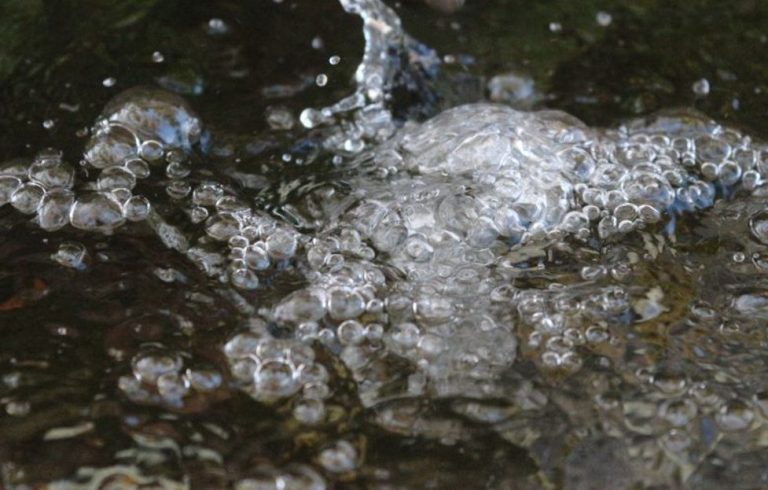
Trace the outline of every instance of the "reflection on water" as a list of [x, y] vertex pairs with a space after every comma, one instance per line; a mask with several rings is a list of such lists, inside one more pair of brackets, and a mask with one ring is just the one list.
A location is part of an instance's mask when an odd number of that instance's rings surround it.
[[[174, 24], [180, 36], [203, 47], [206, 69], [192, 67], [173, 50], [150, 45], [143, 79], [112, 98], [93, 121], [44, 119], [51, 138], [35, 139], [31, 130], [18, 130], [18, 138], [41, 142], [26, 150], [4, 141], [7, 160], [0, 168], [0, 406], [0, 481], [7, 488], [224, 488], [249, 489], [396, 488], [760, 488], [768, 485], [764, 444], [768, 428], [764, 321], [768, 316], [768, 224], [764, 202], [768, 152], [758, 133], [715, 122], [693, 110], [669, 110], [637, 119], [619, 115], [605, 130], [558, 111], [519, 112], [505, 105], [471, 104], [484, 94], [478, 70], [500, 61], [438, 55], [403, 32], [396, 13], [376, 0], [341, 0], [343, 8], [362, 17], [365, 47], [350, 96], [337, 65], [352, 73], [352, 54], [327, 50], [336, 38], [310, 32], [302, 52], [323, 54], [313, 74], [279, 44], [300, 42], [278, 27], [319, 18], [350, 22], [333, 3], [263, 2], [261, 15], [277, 24], [253, 23], [273, 50], [274, 74], [254, 74], [237, 2], [220, 2], [220, 17], [194, 10]], [[525, 109], [558, 103], [536, 72], [503, 67], [488, 82], [488, 98]], [[102, 10], [113, 25], [142, 26], [156, 43], [151, 18], [173, 7], [149, 4], [145, 8]], [[594, 10], [590, 16], [596, 33], [646, 18], [639, 12]], [[562, 36], [574, 28], [558, 6], [536, 36]], [[462, 17], [440, 17], [412, 4], [402, 12], [460, 32]], [[83, 119], [90, 102], [71, 92], [60, 110]], [[505, 1], [485, 14], [466, 5], [467, 25], [504, 15]], [[107, 91], [133, 75], [94, 72], [94, 82]], [[16, 5], [16, 15], [29, 20], [46, 12]], [[693, 95], [709, 98], [698, 75]], [[252, 109], [260, 108], [259, 122], [248, 123]]]

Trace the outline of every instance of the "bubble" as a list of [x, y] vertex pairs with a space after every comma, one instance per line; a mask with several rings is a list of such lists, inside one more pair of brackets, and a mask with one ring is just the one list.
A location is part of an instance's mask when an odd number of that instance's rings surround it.
[[71, 208], [70, 215], [70, 223], [76, 228], [88, 231], [96, 231], [107, 234], [110, 233], [123, 224], [124, 220], [121, 207], [117, 202], [104, 193], [90, 193], [78, 197]]
[[58, 248], [57, 252], [51, 256], [51, 259], [63, 266], [81, 270], [85, 268], [84, 260], [87, 252], [85, 247], [81, 243], [75, 242], [62, 242]]
[[21, 180], [15, 177], [4, 175], [0, 175], [0, 207], [11, 202], [12, 195], [21, 184]]
[[443, 338], [433, 334], [423, 334], [420, 338], [417, 344], [417, 347], [426, 358], [434, 358], [440, 355], [446, 348], [446, 343]]
[[165, 149], [162, 143], [158, 141], [149, 139], [141, 143], [138, 153], [141, 158], [150, 163], [159, 161], [164, 157]]
[[596, 15], [596, 21], [601, 27], [605, 27], [609, 26], [612, 22], [612, 17], [610, 13], [603, 11], [599, 11]]
[[165, 373], [158, 376], [156, 381], [158, 393], [164, 398], [172, 401], [179, 400], [189, 393], [189, 386], [183, 377], [174, 372], [169, 373]]
[[74, 194], [69, 190], [57, 188], [46, 193], [41, 202], [38, 212], [38, 222], [41, 228], [47, 231], [54, 231], [62, 228], [69, 223], [70, 212], [75, 200]]
[[698, 96], [705, 96], [709, 94], [710, 90], [710, 85], [709, 81], [705, 78], [701, 78], [692, 84], [692, 91]]
[[189, 212], [191, 221], [196, 224], [200, 223], [204, 221], [209, 217], [209, 213], [207, 209], [199, 206], [194, 206]]
[[333, 446], [323, 450], [318, 457], [319, 464], [327, 471], [334, 473], [343, 473], [353, 471], [357, 466], [357, 452], [354, 446], [347, 441], [341, 440], [336, 442]]
[[247, 269], [237, 269], [231, 273], [230, 277], [232, 284], [239, 289], [250, 290], [258, 288], [259, 284], [259, 279], [253, 272]]
[[292, 232], [285, 230], [278, 230], [267, 238], [265, 242], [266, 250], [270, 257], [276, 260], [282, 260], [290, 258], [294, 256], [296, 252], [297, 244], [296, 236]]
[[352, 320], [348, 320], [341, 323], [338, 328], [337, 337], [342, 344], [349, 345], [359, 345], [365, 338], [365, 332], [363, 326], [358, 321]]
[[295, 124], [294, 115], [285, 107], [268, 107], [266, 113], [266, 120], [271, 129], [275, 130], [284, 131], [292, 129]]
[[149, 200], [143, 196], [132, 196], [122, 205], [122, 211], [125, 218], [130, 221], [141, 221], [147, 218], [151, 210], [151, 205]]
[[539, 97], [535, 87], [535, 81], [527, 74], [512, 72], [497, 75], [491, 78], [487, 85], [490, 101], [509, 103], [516, 107], [527, 108], [533, 105]]
[[25, 416], [29, 414], [31, 410], [31, 405], [28, 401], [13, 400], [5, 403], [5, 409], [7, 414], [14, 417], [21, 417]]
[[155, 51], [154, 53], [153, 51], [151, 58], [154, 63], [161, 63], [165, 61], [165, 57], [164, 56], [161, 52], [157, 51]]
[[679, 400], [670, 400], [666, 401], [660, 406], [659, 413], [660, 416], [665, 419], [672, 425], [676, 427], [682, 427], [689, 424], [697, 414], [697, 406], [693, 401], [686, 399], [681, 399]]
[[358, 292], [348, 288], [342, 287], [339, 287], [328, 290], [328, 311], [331, 317], [337, 320], [344, 320], [359, 317], [365, 310], [365, 302], [363, 298]]
[[167, 184], [166, 189], [166, 194], [173, 199], [179, 200], [185, 198], [189, 194], [191, 190], [191, 186], [188, 182], [181, 180], [173, 180]]
[[316, 399], [300, 400], [294, 408], [293, 413], [294, 418], [302, 424], [311, 426], [319, 424], [324, 421], [326, 414], [325, 404], [320, 400]]
[[212, 238], [219, 241], [226, 241], [239, 232], [240, 224], [236, 217], [231, 213], [218, 213], [211, 216], [206, 222], [206, 233]]
[[11, 195], [11, 203], [14, 208], [23, 213], [28, 214], [32, 214], [36, 212], [45, 194], [45, 189], [40, 185], [32, 183], [25, 183], [16, 188], [16, 189]]
[[610, 335], [607, 329], [603, 327], [599, 326], [591, 326], [586, 329], [585, 336], [588, 342], [595, 344], [603, 343], [609, 340]]
[[221, 387], [223, 382], [221, 374], [216, 371], [208, 369], [188, 369], [184, 375], [186, 382], [191, 388], [200, 392], [211, 392]]
[[315, 82], [317, 86], [322, 87], [324, 87], [328, 82], [328, 78], [326, 74], [318, 74], [316, 78]]
[[102, 169], [120, 165], [124, 162], [132, 158], [136, 158], [139, 144], [137, 136], [130, 129], [119, 124], [109, 124], [103, 129], [99, 129], [89, 141], [84, 156], [85, 160], [93, 167]]
[[97, 181], [97, 186], [99, 190], [105, 192], [120, 188], [131, 189], [136, 185], [136, 179], [135, 175], [125, 168], [121, 167], [111, 167], [103, 170], [100, 174]]
[[286, 397], [297, 392], [300, 387], [297, 378], [296, 373], [289, 363], [282, 361], [269, 361], [263, 363], [258, 367], [254, 376], [257, 393], [257, 397], [269, 400]]
[[143, 179], [149, 177], [151, 172], [149, 166], [147, 162], [139, 158], [131, 158], [124, 163], [125, 169], [132, 174], [138, 179]]
[[159, 379], [162, 375], [169, 374], [175, 374], [181, 369], [182, 363], [181, 359], [177, 356], [168, 353], [151, 351], [139, 354], [132, 360], [133, 371], [139, 381], [152, 385], [157, 385]]
[[284, 322], [298, 323], [318, 321], [324, 317], [326, 313], [326, 297], [323, 291], [316, 289], [304, 289], [291, 294], [279, 304], [275, 310], [275, 315], [278, 320]]
[[762, 244], [768, 245], [768, 211], [761, 211], [756, 213], [750, 218], [749, 223], [750, 229], [754, 238]]
[[215, 206], [218, 201], [224, 196], [224, 191], [219, 184], [212, 183], [202, 183], [194, 191], [192, 197], [193, 203], [199, 206]]
[[220, 36], [228, 33], [230, 29], [226, 22], [220, 18], [211, 18], [207, 24], [207, 31], [209, 35]]
[[38, 156], [29, 169], [28, 174], [29, 179], [47, 189], [58, 188], [56, 187], [67, 188], [72, 187], [74, 180], [74, 170], [69, 164], [62, 162], [59, 155], [47, 155], [43, 154]]
[[105, 87], [110, 88], [116, 85], [117, 81], [114, 77], [107, 77], [109, 78], [105, 78], [102, 82], [102, 85]]
[[652, 379], [653, 384], [663, 393], [668, 394], [676, 394], [681, 392], [687, 387], [687, 380], [682, 376], [668, 372], [659, 372], [654, 375]]
[[715, 420], [721, 429], [728, 432], [733, 432], [748, 429], [754, 420], [754, 412], [747, 404], [740, 400], [736, 399], [727, 402], [723, 405], [715, 416]]
[[424, 262], [430, 260], [434, 251], [432, 247], [423, 236], [414, 235], [406, 239], [404, 246], [405, 251], [415, 262]]
[[[102, 121], [107, 121], [109, 128], [121, 128], [134, 134], [133, 156], [137, 155], [143, 142], [152, 140], [167, 148], [167, 158], [176, 152], [181, 156], [200, 140], [202, 133], [202, 123], [184, 99], [175, 94], [158, 89], [142, 87], [127, 90], [113, 98], [106, 106], [101, 115]], [[113, 164], [122, 164], [124, 158]], [[158, 146], [151, 142], [150, 147]], [[99, 133], [94, 139], [99, 140]]]

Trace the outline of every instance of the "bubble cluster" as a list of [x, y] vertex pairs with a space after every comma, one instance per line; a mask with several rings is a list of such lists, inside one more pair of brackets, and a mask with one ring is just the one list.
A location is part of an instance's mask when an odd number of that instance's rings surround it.
[[120, 377], [118, 384], [120, 389], [128, 398], [137, 403], [158, 405], [180, 410], [191, 409], [202, 402], [206, 403], [220, 395], [225, 383], [221, 373], [212, 368], [204, 367], [186, 367], [182, 356], [175, 352], [160, 348], [148, 347], [134, 357], [131, 363], [132, 369], [131, 375]]
[[166, 162], [171, 166], [186, 158], [183, 154], [199, 141], [201, 134], [200, 122], [183, 100], [161, 91], [149, 89], [132, 89], [121, 94], [108, 104], [95, 126], [84, 155], [84, 162], [97, 170], [95, 185], [76, 185], [76, 169], [64, 161], [62, 153], [52, 149], [39, 152], [29, 166], [19, 162], [11, 162], [0, 169], [0, 204], [10, 204], [22, 213], [34, 215], [41, 228], [53, 232], [68, 225], [84, 230], [110, 234], [127, 221], [140, 221], [147, 218], [151, 210], [149, 201], [144, 197], [132, 193], [137, 181], [150, 176], [150, 166]]
[[322, 364], [316, 362], [314, 349], [308, 344], [293, 340], [271, 338], [263, 333], [245, 332], [234, 336], [224, 345], [223, 350], [229, 363], [232, 375], [242, 389], [255, 399], [265, 403], [272, 403], [296, 396], [293, 414], [297, 421], [310, 426], [322, 423], [325, 418], [326, 410], [323, 401], [331, 395], [329, 384], [330, 375]]

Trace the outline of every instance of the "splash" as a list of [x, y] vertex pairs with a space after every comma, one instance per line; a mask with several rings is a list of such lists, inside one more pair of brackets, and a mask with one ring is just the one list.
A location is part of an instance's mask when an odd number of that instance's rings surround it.
[[[721, 439], [733, 445], [738, 433], [765, 438], [766, 394], [739, 380], [759, 373], [711, 374], [712, 365], [727, 371], [718, 355], [759, 357], [763, 353], [732, 351], [728, 339], [714, 346], [697, 341], [692, 331], [739, 333], [742, 324], [768, 316], [765, 298], [739, 283], [755, 271], [743, 268], [724, 278], [739, 294], [719, 291], [706, 300], [690, 270], [707, 270], [707, 258], [679, 253], [670, 245], [691, 231], [674, 229], [674, 221], [705, 211], [726, 221], [744, 210], [728, 211], [728, 205], [748, 206], [752, 219], [741, 235], [719, 222], [707, 228], [740, 244], [749, 231], [760, 244], [768, 242], [762, 188], [768, 173], [768, 146], [694, 112], [662, 113], [613, 128], [592, 128], [559, 111], [522, 112], [503, 105], [481, 104], [454, 107], [425, 122], [394, 123], [392, 89], [403, 80], [401, 60], [411, 48], [395, 14], [378, 0], [341, 0], [345, 10], [363, 17], [366, 48], [354, 94], [325, 109], [307, 109], [300, 118], [306, 127], [325, 126], [325, 149], [351, 157], [328, 178], [285, 205], [314, 231], [301, 231], [255, 205], [209, 167], [204, 153], [208, 138], [201, 119], [183, 99], [157, 90], [134, 88], [109, 103], [95, 124], [80, 167], [71, 166], [57, 150], [43, 150], [31, 162], [14, 161], [0, 168], [0, 203], [30, 216], [44, 231], [66, 233], [71, 228], [100, 235], [154, 232], [162, 244], [194, 262], [239, 312], [240, 326], [212, 342], [215, 353], [204, 357], [184, 349], [201, 333], [182, 321], [172, 346], [146, 341], [122, 363], [115, 388], [133, 404], [157, 407], [173, 418], [186, 415], [205, 416], [214, 404], [244, 403], [291, 437], [295, 460], [262, 457], [233, 488], [323, 488], [366, 476], [366, 442], [351, 429], [363, 419], [385, 432], [455, 445], [493, 436], [530, 452], [544, 478], [572, 487], [658, 485], [689, 478]], [[175, 485], [119, 466], [80, 472], [78, 479], [96, 485], [116, 476], [134, 484]], [[51, 259], [79, 272], [88, 268], [89, 253], [82, 244], [65, 241]], [[156, 271], [161, 280], [187, 288], [176, 274]], [[669, 354], [659, 351], [657, 336], [674, 345]], [[223, 472], [234, 461], [206, 460]], [[749, 267], [768, 268], [757, 251]], [[258, 440], [268, 429], [260, 426], [248, 433]], [[138, 443], [151, 446], [153, 438], [135, 436]], [[273, 283], [287, 278], [288, 288], [278, 289]]]
[[[342, 7], [348, 12], [360, 16], [363, 21], [363, 32], [365, 43], [363, 58], [355, 73], [356, 92], [330, 106], [319, 109], [307, 108], [300, 114], [300, 121], [305, 128], [336, 125], [325, 138], [324, 145], [327, 149], [346, 154], [356, 154], [364, 149], [367, 141], [375, 144], [391, 137], [397, 127], [391, 111], [393, 88], [400, 86], [425, 94], [428, 90], [423, 86], [429, 78], [434, 77], [439, 61], [434, 52], [411, 38], [405, 33], [396, 14], [380, 0], [340, 0]], [[341, 116], [350, 115], [348, 121]]]

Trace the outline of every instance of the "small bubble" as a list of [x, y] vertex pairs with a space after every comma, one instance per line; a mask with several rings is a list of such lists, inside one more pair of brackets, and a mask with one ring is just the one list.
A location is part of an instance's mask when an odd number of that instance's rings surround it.
[[207, 30], [208, 34], [213, 35], [221, 35], [225, 34], [229, 31], [229, 27], [223, 19], [217, 18], [211, 18], [207, 24]]
[[141, 221], [147, 218], [150, 212], [151, 206], [149, 200], [143, 196], [131, 196], [123, 205], [123, 213], [126, 219], [130, 221]]
[[322, 87], [324, 87], [328, 82], [328, 78], [326, 74], [318, 74], [316, 78], [316, 82], [317, 86]]
[[312, 48], [318, 50], [319, 50], [323, 49], [324, 45], [324, 41], [323, 40], [320, 36], [317, 36], [312, 39], [311, 44]]
[[322, 451], [318, 457], [320, 465], [328, 471], [334, 473], [343, 473], [351, 471], [355, 469], [357, 465], [357, 451], [348, 441], [337, 441], [335, 445]]
[[562, 31], [562, 24], [558, 22], [550, 22], [548, 26], [550, 32], [557, 33]]
[[752, 216], [749, 221], [750, 229], [754, 238], [761, 243], [768, 246], [768, 211], [760, 211]]
[[702, 78], [693, 83], [692, 88], [695, 95], [701, 96], [705, 96], [709, 94], [710, 90], [710, 83], [706, 78]]
[[336, 55], [334, 55], [330, 57], [328, 61], [330, 65], [337, 65], [339, 64], [341, 60], [340, 56]]
[[162, 63], [166, 60], [165, 59], [164, 55], [160, 52], [158, 51], [153, 52], [153, 53], [151, 58], [154, 63]]
[[596, 15], [596, 20], [599, 26], [605, 27], [609, 26], [612, 22], [612, 17], [610, 13], [603, 11], [599, 11]]
[[31, 407], [30, 403], [25, 401], [9, 401], [5, 407], [7, 414], [11, 416], [20, 417], [28, 415], [30, 411]]
[[112, 77], [108, 77], [102, 81], [102, 85], [105, 87], [110, 88], [116, 85], [117, 81], [116, 78]]
[[722, 430], [731, 432], [745, 430], [750, 426], [755, 416], [753, 410], [745, 403], [737, 398], [729, 401], [721, 407], [720, 411], [715, 415], [715, 420]]
[[63, 266], [78, 269], [83, 269], [85, 266], [83, 262], [86, 255], [86, 249], [82, 244], [75, 242], [63, 242], [59, 247], [56, 253], [51, 256], [51, 259]]
[[42, 124], [43, 128], [50, 130], [51, 129], [55, 127], [55, 121], [51, 119], [45, 119]]
[[298, 402], [293, 411], [294, 418], [304, 425], [316, 425], [324, 420], [326, 412], [325, 405], [321, 400], [315, 399], [311, 399]]

